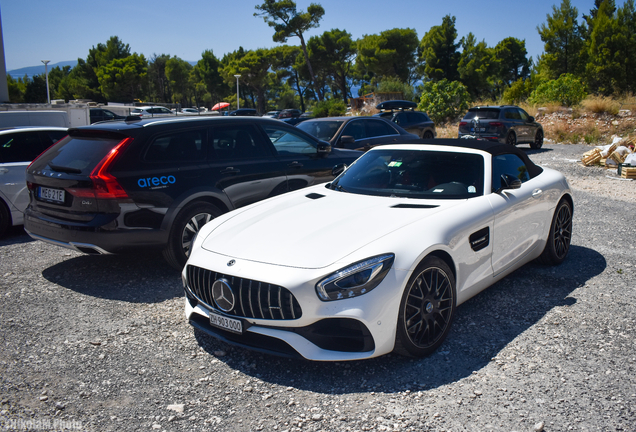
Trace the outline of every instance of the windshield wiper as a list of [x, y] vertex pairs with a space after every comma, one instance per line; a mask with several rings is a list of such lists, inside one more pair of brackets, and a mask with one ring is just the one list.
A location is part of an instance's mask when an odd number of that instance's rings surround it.
[[82, 170], [77, 168], [61, 166], [49, 163], [48, 166], [53, 170], [59, 172], [71, 173], [76, 174], [81, 174]]
[[339, 185], [338, 184], [335, 188], [335, 190], [345, 192], [349, 193], [347, 192], [350, 192], [343, 187], [344, 186]]

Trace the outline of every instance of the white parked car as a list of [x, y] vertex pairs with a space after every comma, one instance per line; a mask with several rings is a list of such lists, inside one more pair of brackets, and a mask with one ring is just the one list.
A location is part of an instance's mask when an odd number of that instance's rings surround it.
[[9, 226], [23, 225], [23, 213], [29, 202], [29, 196], [26, 181], [26, 168], [35, 158], [60, 139], [67, 135], [67, 128], [57, 127], [21, 127], [0, 130], [0, 235], [1, 237]]
[[130, 111], [130, 115], [139, 116], [143, 118], [161, 117], [168, 116], [175, 116], [176, 114], [171, 110], [165, 107], [159, 106], [145, 106], [143, 107], [136, 107]]
[[426, 356], [438, 348], [448, 334], [457, 306], [535, 258], [546, 264], [560, 264], [568, 254], [572, 231], [573, 198], [565, 177], [557, 171], [537, 166], [524, 153], [512, 146], [475, 140], [435, 140], [436, 144], [380, 145], [364, 154], [332, 182], [281, 195], [215, 218], [200, 230], [182, 274], [186, 295], [185, 314], [193, 326], [224, 341], [262, 351], [323, 361], [364, 359], [394, 352], [410, 356]]

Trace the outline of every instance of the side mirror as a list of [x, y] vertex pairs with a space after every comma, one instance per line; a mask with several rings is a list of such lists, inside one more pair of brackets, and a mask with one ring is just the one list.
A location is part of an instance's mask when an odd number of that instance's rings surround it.
[[317, 154], [320, 155], [327, 155], [332, 152], [331, 151], [331, 145], [326, 142], [322, 141], [318, 143], [317, 148]]
[[335, 165], [332, 169], [332, 174], [335, 178], [336, 177], [342, 173], [343, 172], [344, 172], [347, 166], [346, 164], [337, 164], [339, 165]]
[[509, 189], [518, 189], [521, 187], [522, 183], [520, 179], [516, 177], [509, 174], [502, 174], [500, 178], [501, 178], [501, 186], [494, 193], [499, 193], [504, 190]]
[[344, 135], [346, 136], [341, 136], [341, 138], [339, 140], [338, 147], [343, 148], [345, 148], [347, 144], [354, 144], [355, 142], [355, 138], [352, 136]]
[[529, 116], [528, 121], [528, 123], [532, 123], [535, 122], [535, 118], [533, 116]]

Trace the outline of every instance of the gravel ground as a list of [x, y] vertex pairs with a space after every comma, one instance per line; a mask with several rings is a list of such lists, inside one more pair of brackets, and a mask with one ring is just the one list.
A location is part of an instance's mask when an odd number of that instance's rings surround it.
[[316, 363], [278, 358], [234, 348], [194, 331], [184, 320], [180, 275], [166, 266], [160, 256], [86, 256], [32, 240], [18, 228], [0, 242], [0, 430], [169, 431], [636, 431], [636, 302], [635, 293], [636, 183], [618, 179], [614, 171], [576, 163], [589, 146], [547, 144], [540, 151], [527, 150], [535, 162], [558, 169], [567, 175], [575, 193], [574, 235], [569, 258], [560, 267], [545, 267], [530, 263], [458, 308], [455, 324], [447, 340], [432, 357], [416, 360], [390, 355], [367, 361], [340, 363]]

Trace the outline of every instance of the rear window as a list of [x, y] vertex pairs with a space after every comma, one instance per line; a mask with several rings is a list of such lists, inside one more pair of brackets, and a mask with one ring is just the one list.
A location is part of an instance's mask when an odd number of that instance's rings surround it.
[[31, 168], [37, 170], [50, 170], [75, 174], [89, 175], [96, 166], [122, 139], [91, 137], [75, 137], [67, 136], [48, 150], [38, 159], [34, 163]]
[[463, 120], [471, 120], [476, 117], [480, 119], [498, 119], [499, 117], [500, 109], [493, 108], [493, 109], [487, 108], [489, 109], [480, 109], [472, 109], [467, 112]]
[[297, 128], [302, 130], [319, 139], [327, 141], [330, 141], [342, 125], [343, 121], [306, 121], [297, 125]]

